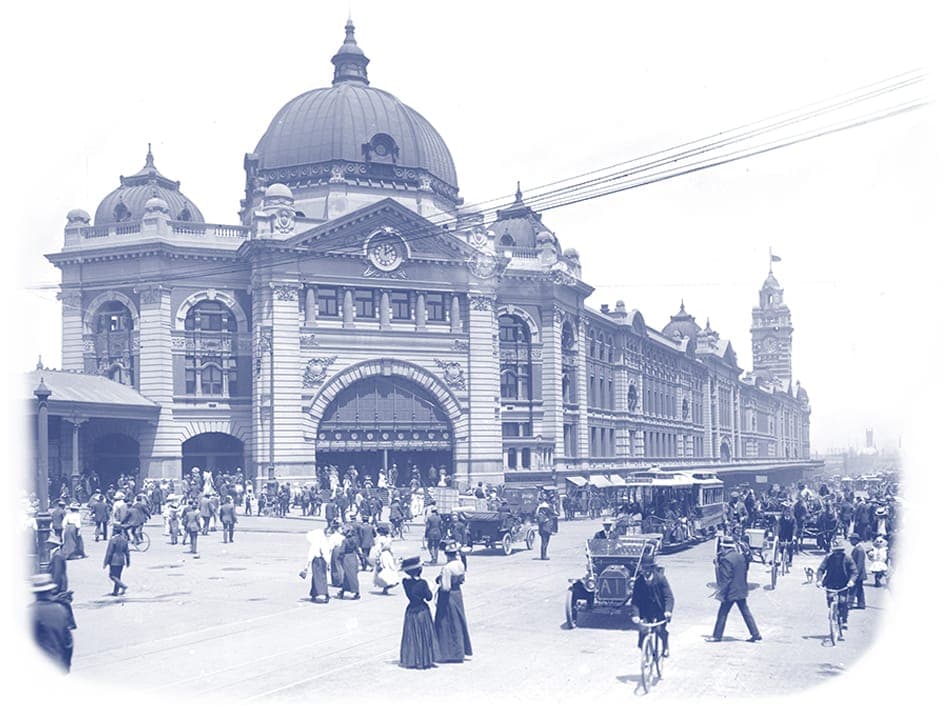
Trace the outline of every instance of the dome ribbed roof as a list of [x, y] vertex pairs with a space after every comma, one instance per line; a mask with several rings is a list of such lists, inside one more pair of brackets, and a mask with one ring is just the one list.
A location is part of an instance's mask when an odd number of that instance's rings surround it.
[[104, 197], [94, 215], [94, 225], [122, 222], [137, 222], [144, 216], [146, 202], [156, 196], [166, 202], [171, 219], [201, 223], [205, 222], [202, 214], [195, 204], [179, 191], [180, 181], [172, 181], [164, 176], [156, 169], [150, 144], [144, 167], [132, 176], [120, 176], [120, 186]]
[[502, 208], [497, 211], [497, 219], [489, 226], [489, 230], [495, 233], [495, 241], [499, 247], [538, 248], [539, 244], [538, 236], [546, 232], [553, 238], [556, 249], [560, 254], [560, 247], [555, 235], [541, 220], [541, 215], [524, 203], [519, 183], [516, 192], [514, 202], [506, 208]]
[[255, 148], [260, 171], [336, 161], [355, 163], [371, 162], [426, 171], [451, 187], [454, 192], [458, 188], [455, 168], [451, 154], [441, 136], [424, 117], [389, 93], [369, 86], [366, 69], [369, 61], [354, 40], [352, 23], [348, 21], [345, 42], [334, 57], [335, 75], [332, 87], [312, 90], [296, 97], [279, 110]]
[[688, 337], [695, 343], [702, 330], [695, 322], [695, 318], [687, 313], [685, 310], [684, 302], [682, 302], [678, 314], [672, 316], [670, 321], [663, 329], [661, 334], [674, 339], [677, 332], [679, 337]]

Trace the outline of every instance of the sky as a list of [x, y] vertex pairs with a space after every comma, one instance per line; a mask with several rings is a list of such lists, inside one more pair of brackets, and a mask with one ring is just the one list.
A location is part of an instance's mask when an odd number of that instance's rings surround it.
[[[439, 131], [453, 152], [462, 196], [470, 203], [511, 195], [520, 179], [527, 201], [529, 189], [787, 111], [915, 68], [940, 66], [932, 54], [933, 3], [799, 2], [474, 2], [196, 2], [130, 3], [126, 1], [18, 3], [5, 12], [2, 87], [4, 238], [8, 251], [0, 269], [8, 314], [4, 351], [6, 396], [21, 396], [15, 380], [41, 356], [48, 366], [60, 365], [59, 306], [55, 298], [56, 271], [41, 256], [60, 249], [67, 211], [79, 207], [93, 214], [98, 201], [142, 165], [150, 141], [158, 168], [196, 202], [210, 223], [235, 223], [244, 180], [242, 163], [280, 107], [301, 92], [327, 85], [349, 11], [357, 27], [357, 40], [370, 59], [369, 80], [421, 112]], [[934, 450], [939, 444], [939, 234], [934, 201], [940, 197], [938, 106], [744, 161], [544, 213], [564, 247], [577, 247], [595, 307], [621, 299], [660, 329], [684, 298], [687, 310], [731, 340], [743, 368], [750, 369], [750, 313], [767, 272], [769, 247], [783, 259], [774, 268], [794, 317], [794, 374], [811, 394], [813, 450], [864, 445], [865, 427], [873, 427], [879, 447], [903, 447], [911, 476], [931, 481], [908, 485], [909, 508], [939, 507]], [[856, 703], [883, 710], [922, 687], [921, 672], [905, 672], [901, 657], [920, 661], [921, 648], [885, 636], [881, 653], [862, 660], [853, 673], [791, 702], [765, 706], [764, 715], [790, 716], [813, 707], [848, 712]], [[917, 592], [906, 558], [927, 574], [915, 551], [940, 546], [927, 524], [913, 522], [903, 558], [894, 623], [901, 639], [922, 631], [935, 593]], [[20, 408], [1, 418], [8, 458], [25, 446]], [[95, 713], [101, 690], [92, 687], [71, 712]], [[912, 95], [939, 95], [935, 75]], [[708, 718], [719, 706], [705, 702], [695, 710]], [[20, 699], [40, 689], [16, 682]]]
[[[349, 11], [357, 27], [357, 40], [370, 59], [369, 80], [421, 112], [437, 128], [451, 149], [467, 204], [511, 195], [519, 179], [527, 202], [529, 189], [686, 142], [821, 100], [929, 64], [921, 15], [904, 3], [892, 13], [880, 5], [791, 3], [778, 12], [758, 3], [587, 3], [558, 5], [484, 2], [472, 6], [427, 2], [228, 4], [224, 13], [205, 4], [170, 1], [146, 12], [113, 1], [62, 5], [42, 19], [36, 7], [12, 66], [29, 68], [11, 77], [20, 112], [11, 117], [16, 132], [5, 154], [18, 196], [12, 243], [18, 256], [12, 293], [27, 319], [24, 338], [6, 356], [12, 369], [31, 370], [40, 354], [48, 367], [60, 366], [58, 272], [42, 256], [60, 249], [66, 213], [77, 206], [93, 214], [99, 200], [142, 165], [150, 141], [158, 168], [198, 204], [208, 222], [235, 223], [244, 181], [242, 163], [282, 104], [306, 90], [327, 85]], [[773, 267], [793, 314], [793, 374], [811, 394], [813, 450], [865, 446], [865, 427], [873, 427], [879, 448], [906, 446], [909, 408], [901, 379], [902, 350], [917, 342], [927, 318], [915, 315], [923, 285], [913, 282], [916, 262], [931, 243], [932, 169], [937, 158], [931, 108], [711, 170], [546, 212], [543, 218], [564, 245], [580, 251], [584, 280], [596, 288], [591, 305], [623, 301], [660, 330], [684, 300], [688, 311], [732, 341], [742, 368], [751, 369], [750, 316], [768, 269], [768, 247], [783, 259]], [[929, 94], [931, 87], [919, 87], [888, 99], [892, 103]]]

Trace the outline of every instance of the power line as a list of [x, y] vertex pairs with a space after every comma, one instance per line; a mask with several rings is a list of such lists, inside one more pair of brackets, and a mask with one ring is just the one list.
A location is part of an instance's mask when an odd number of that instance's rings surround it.
[[[667, 149], [646, 154], [638, 158], [541, 185], [534, 189], [553, 187], [569, 180], [590, 177], [614, 168], [627, 168], [620, 171], [552, 190], [529, 198], [529, 207], [536, 212], [562, 207], [722, 165], [872, 122], [923, 106], [928, 103], [919, 100], [911, 107], [884, 108], [877, 116], [860, 116], [845, 123], [807, 131], [765, 147], [754, 146], [679, 167], [627, 181], [642, 172], [676, 163], [680, 160], [709, 153], [744, 140], [757, 137], [909, 87], [924, 80], [926, 75], [914, 76], [914, 70], [820, 101], [769, 117], [785, 119], [756, 128], [761, 121], [750, 123], [705, 138], [720, 138], [706, 144], [697, 140], [679, 144]], [[137, 278], [138, 282], [182, 280], [242, 273], [238, 268], [218, 268], [214, 270], [202, 270]], [[434, 230], [421, 230], [403, 234], [406, 241], [413, 241], [438, 235], [442, 230], [438, 227]], [[297, 257], [254, 265], [254, 269], [272, 269], [297, 263]], [[691, 149], [632, 167], [627, 167], [631, 162], [657, 157], [687, 146]], [[323, 252], [339, 249], [339, 244], [321, 243], [316, 248]], [[483, 217], [496, 212], [502, 205], [491, 209], [481, 210]], [[745, 128], [755, 128], [747, 133], [731, 134]], [[807, 112], [800, 111], [826, 104], [827, 106]], [[425, 220], [434, 224], [437, 216]]]

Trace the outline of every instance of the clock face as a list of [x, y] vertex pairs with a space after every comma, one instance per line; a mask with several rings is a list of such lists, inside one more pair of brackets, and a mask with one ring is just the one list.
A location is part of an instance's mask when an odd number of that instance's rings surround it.
[[376, 270], [385, 273], [394, 272], [406, 259], [407, 252], [404, 242], [401, 237], [388, 228], [384, 228], [372, 236], [366, 243], [365, 253], [368, 260]]
[[776, 339], [772, 337], [768, 337], [764, 342], [764, 349], [769, 352], [772, 352], [776, 350], [778, 345]]

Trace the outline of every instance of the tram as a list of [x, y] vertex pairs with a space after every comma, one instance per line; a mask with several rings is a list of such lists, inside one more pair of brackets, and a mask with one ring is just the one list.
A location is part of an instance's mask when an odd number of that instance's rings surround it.
[[715, 532], [723, 523], [724, 513], [723, 483], [713, 472], [697, 470], [683, 471], [665, 470], [656, 467], [630, 474], [626, 479], [625, 493], [628, 500], [638, 502], [643, 510], [643, 532], [661, 529], [664, 533], [663, 548], [668, 549], [675, 545], [682, 545], [703, 540], [713, 536]]

